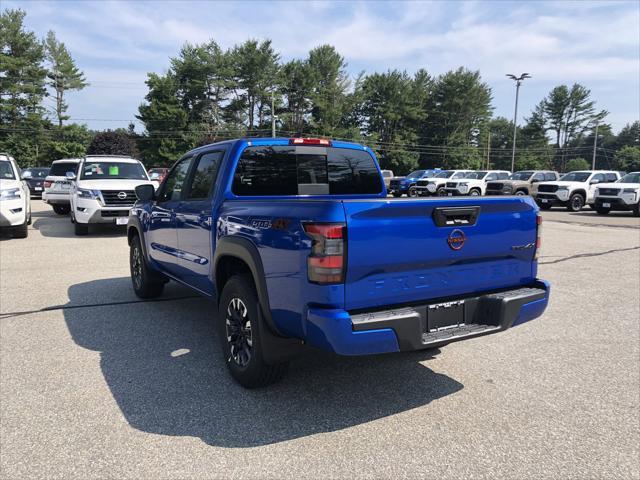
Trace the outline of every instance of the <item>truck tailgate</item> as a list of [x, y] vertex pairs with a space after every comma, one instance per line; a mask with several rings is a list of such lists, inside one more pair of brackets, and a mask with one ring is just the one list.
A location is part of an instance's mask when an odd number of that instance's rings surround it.
[[[536, 238], [536, 206], [530, 197], [480, 198], [383, 200], [348, 200], [343, 202], [347, 225], [347, 264], [345, 294], [346, 310], [359, 310], [415, 302], [425, 302], [504, 288], [528, 285], [534, 280], [536, 274], [533, 260]], [[465, 223], [469, 210], [477, 212], [475, 222]]]

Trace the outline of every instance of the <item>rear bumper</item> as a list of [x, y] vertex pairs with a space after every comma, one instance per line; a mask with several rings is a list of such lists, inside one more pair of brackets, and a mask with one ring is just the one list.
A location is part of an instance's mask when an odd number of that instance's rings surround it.
[[441, 304], [427, 304], [381, 311], [351, 314], [343, 310], [333, 309], [309, 309], [307, 317], [307, 342], [316, 347], [343, 355], [362, 355], [417, 350], [437, 347], [453, 342], [499, 332], [541, 316], [548, 304], [550, 287], [547, 282], [540, 280], [528, 287], [460, 299], [448, 300], [451, 305], [463, 300], [464, 320], [458, 324], [442, 328], [435, 327], [435, 310], [439, 309], [438, 322], [447, 316], [446, 308]]
[[43, 201], [48, 204], [53, 205], [70, 205], [70, 197], [69, 193], [54, 193], [50, 190], [43, 192], [42, 197]]

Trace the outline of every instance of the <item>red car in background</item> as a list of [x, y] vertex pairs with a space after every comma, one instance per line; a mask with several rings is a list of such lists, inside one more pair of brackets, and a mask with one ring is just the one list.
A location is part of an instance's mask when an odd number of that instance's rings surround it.
[[148, 169], [148, 174], [151, 181], [156, 181], [160, 183], [162, 183], [162, 182], [169, 171], [169, 169], [167, 168], [153, 168], [149, 170]]

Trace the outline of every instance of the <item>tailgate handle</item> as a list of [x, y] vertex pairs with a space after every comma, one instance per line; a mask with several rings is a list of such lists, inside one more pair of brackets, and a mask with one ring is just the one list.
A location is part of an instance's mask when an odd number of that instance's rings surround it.
[[434, 209], [432, 215], [435, 225], [440, 227], [455, 226], [470, 226], [475, 225], [480, 212], [480, 206], [476, 206], [474, 207], [455, 207], [451, 208], [445, 207], [438, 207]]

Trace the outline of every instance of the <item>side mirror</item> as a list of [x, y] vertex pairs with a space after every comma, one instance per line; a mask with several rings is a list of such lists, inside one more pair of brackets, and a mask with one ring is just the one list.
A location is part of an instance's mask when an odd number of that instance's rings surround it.
[[150, 184], [144, 184], [136, 187], [135, 190], [136, 197], [143, 202], [147, 202], [153, 200], [155, 197], [155, 190], [154, 185]]
[[598, 179], [594, 179], [590, 181], [590, 183], [591, 185], [600, 183], [600, 180]]
[[70, 172], [66, 172], [66, 178], [71, 181], [74, 181], [76, 178], [76, 176], [74, 172], [68, 171]]
[[32, 172], [30, 171], [26, 171], [22, 173], [21, 178], [21, 179], [25, 180], [33, 178], [32, 177]]

